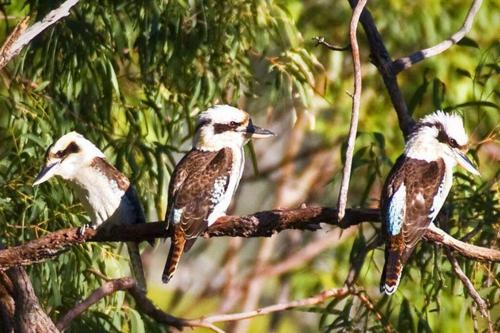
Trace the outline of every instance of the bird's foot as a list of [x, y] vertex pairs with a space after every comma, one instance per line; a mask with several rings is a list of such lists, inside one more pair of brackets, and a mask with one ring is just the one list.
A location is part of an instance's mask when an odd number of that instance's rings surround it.
[[97, 227], [91, 224], [84, 224], [84, 225], [78, 228], [77, 232], [77, 236], [80, 238], [84, 238], [85, 234], [85, 233], [88, 228], [93, 229], [95, 230], [96, 228]]

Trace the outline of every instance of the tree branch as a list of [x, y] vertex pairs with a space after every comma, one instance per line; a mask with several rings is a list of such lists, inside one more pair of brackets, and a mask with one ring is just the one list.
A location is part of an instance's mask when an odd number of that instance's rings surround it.
[[338, 207], [338, 216], [339, 220], [343, 219], [347, 202], [348, 189], [351, 175], [351, 169], [358, 124], [360, 103], [361, 98], [362, 84], [361, 65], [360, 61], [359, 48], [357, 40], [357, 27], [361, 13], [367, 2], [367, 0], [360, 0], [357, 4], [353, 11], [352, 18], [351, 18], [349, 35], [352, 53], [354, 74], [354, 90], [352, 108], [352, 112], [344, 165], [341, 182], [337, 207]]
[[287, 303], [276, 304], [269, 306], [246, 312], [239, 313], [215, 315], [199, 319], [186, 321], [191, 326], [198, 326], [207, 327], [203, 325], [221, 322], [237, 321], [251, 318], [280, 311], [283, 311], [295, 308], [311, 306], [323, 303], [330, 298], [343, 298], [351, 294], [348, 288], [335, 288], [333, 289], [325, 290], [318, 294], [304, 299], [292, 301]]
[[433, 242], [439, 245], [443, 245], [461, 254], [461, 255], [470, 259], [495, 262], [500, 262], [500, 251], [495, 249], [491, 249], [470, 244], [466, 243], [454, 238], [438, 227], [431, 223], [425, 236], [426, 240]]
[[33, 24], [31, 27], [27, 28], [27, 21], [29, 17], [22, 20], [16, 27], [6, 40], [0, 50], [0, 70], [15, 56], [33, 39], [47, 28], [69, 14], [70, 9], [80, 1], [78, 0], [68, 0], [63, 3], [58, 8], [51, 11], [40, 21]]
[[149, 316], [159, 323], [165, 324], [171, 326], [181, 329], [186, 326], [189, 326], [184, 319], [172, 316], [158, 309], [146, 296], [137, 285], [136, 281], [130, 277], [126, 277], [108, 281], [99, 288], [95, 290], [92, 294], [83, 301], [79, 303], [60, 318], [56, 325], [58, 329], [62, 331], [68, 328], [73, 320], [87, 310], [91, 306], [99, 301], [103, 298], [117, 291], [127, 291], [136, 301], [139, 311]]
[[[380, 222], [379, 209], [347, 209], [343, 220], [339, 223], [336, 209], [325, 207], [305, 207], [294, 209], [279, 209], [260, 212], [245, 216], [224, 216], [220, 218], [205, 232], [204, 237], [267, 237], [287, 229], [294, 229], [314, 231], [321, 228], [320, 224], [323, 223], [337, 226], [344, 229], [365, 222]], [[73, 246], [87, 242], [107, 242], [144, 241], [154, 238], [165, 238], [170, 237], [169, 231], [165, 231], [168, 225], [162, 221], [136, 225], [118, 225], [96, 230], [87, 227], [83, 235], [80, 235], [80, 228], [70, 228], [56, 231], [21, 245], [0, 250], [0, 271], [19, 265], [29, 265], [47, 260], [60, 254]], [[425, 236], [428, 241], [449, 247], [467, 258], [493, 262], [500, 262], [500, 251], [468, 244], [456, 239], [431, 223]]]
[[396, 75], [402, 71], [408, 69], [414, 64], [426, 59], [437, 55], [445, 51], [458, 42], [471, 30], [474, 19], [479, 10], [483, 0], [474, 0], [468, 12], [461, 28], [449, 38], [432, 47], [417, 51], [408, 56], [397, 59], [391, 65], [393, 74]]
[[14, 322], [14, 332], [39, 333], [60, 333], [52, 321], [41, 307], [30, 280], [24, 268], [22, 267], [12, 267], [6, 272], [12, 284], [12, 297], [15, 305]]
[[[360, 21], [364, 29], [369, 44], [371, 55], [371, 59], [373, 63], [377, 68], [383, 79], [393, 105], [398, 117], [399, 125], [406, 140], [407, 139], [415, 123], [410, 114], [403, 96], [398, 84], [396, 75], [392, 72], [392, 60], [384, 44], [381, 36], [368, 9], [366, 7], [361, 14]], [[348, 0], [352, 8], [356, 7], [358, 0]]]

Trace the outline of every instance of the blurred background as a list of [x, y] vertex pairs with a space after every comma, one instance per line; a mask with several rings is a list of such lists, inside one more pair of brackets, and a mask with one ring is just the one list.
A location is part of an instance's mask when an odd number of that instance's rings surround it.
[[[31, 185], [42, 163], [45, 149], [62, 134], [75, 129], [100, 147], [109, 159], [132, 180], [140, 194], [149, 222], [164, 218], [169, 175], [184, 152], [190, 149], [196, 115], [213, 104], [226, 103], [248, 110], [256, 124], [274, 130], [278, 137], [247, 146], [247, 161], [241, 186], [229, 213], [241, 215], [274, 208], [297, 207], [303, 204], [335, 207], [351, 110], [352, 68], [350, 52], [333, 52], [315, 44], [313, 36], [323, 36], [335, 45], [346, 46], [351, 10], [346, 0], [230, 1], [145, 1], [81, 1], [71, 10], [71, 14], [33, 40], [0, 74], [0, 231], [5, 245], [19, 244], [58, 229], [85, 224], [88, 218], [68, 187], [56, 179], [34, 189]], [[216, 238], [199, 240], [182, 261], [173, 281], [163, 286], [160, 278], [169, 242], [159, 241], [155, 249], [143, 244], [150, 297], [158, 307], [174, 315], [189, 318], [250, 310], [267, 305], [308, 297], [326, 289], [343, 286], [352, 259], [379, 231], [379, 225], [364, 224], [344, 230], [327, 226], [316, 232], [286, 231], [267, 239]], [[456, 237], [481, 246], [497, 248], [499, 231], [499, 164], [500, 2], [484, 1], [467, 38], [444, 53], [424, 61], [399, 75], [399, 82], [410, 110], [416, 119], [437, 109], [461, 113], [471, 138], [471, 153], [483, 176], [475, 178], [458, 169], [445, 211], [448, 221], [442, 227]], [[488, 327], [439, 248], [423, 241], [409, 262], [397, 294], [381, 298], [378, 288], [383, 259], [382, 246], [369, 252], [356, 285], [374, 303], [375, 312], [354, 297], [294, 311], [280, 312], [220, 326], [228, 332], [286, 332], [383, 331], [377, 312], [397, 331], [451, 332], [482, 331]], [[356, 144], [348, 207], [378, 207], [382, 183], [404, 145], [397, 119], [380, 76], [371, 62], [361, 26], [359, 30], [363, 80], [359, 133]], [[120, 244], [89, 243], [79, 246], [46, 263], [29, 266], [29, 274], [45, 311], [55, 320], [108, 279], [128, 275], [127, 253]], [[472, 1], [420, 1], [384, 0], [368, 4], [391, 56], [397, 58], [445, 40], [460, 27]], [[93, 306], [73, 323], [69, 332], [165, 332], [169, 329], [140, 314], [125, 292], [117, 292]], [[500, 268], [496, 264], [459, 259], [459, 263], [489, 305], [494, 326], [500, 331]], [[3, 40], [26, 14], [38, 21], [62, 1], [1, 1], [0, 32]]]

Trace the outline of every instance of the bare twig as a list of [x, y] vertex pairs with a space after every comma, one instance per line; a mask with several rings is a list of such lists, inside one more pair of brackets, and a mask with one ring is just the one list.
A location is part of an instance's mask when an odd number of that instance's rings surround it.
[[82, 302], [76, 305], [60, 318], [56, 325], [59, 330], [64, 330], [68, 328], [73, 320], [87, 310], [92, 305], [96, 303], [106, 296], [121, 290], [127, 291], [136, 301], [139, 311], [146, 314], [159, 323], [165, 324], [180, 329], [185, 326], [189, 326], [184, 319], [172, 316], [158, 309], [146, 296], [137, 285], [136, 281], [130, 277], [111, 280], [105, 283]]
[[[403, 96], [398, 84], [396, 75], [392, 71], [391, 65], [392, 61], [390, 56], [384, 44], [381, 36], [368, 9], [366, 7], [361, 14], [360, 21], [364, 29], [370, 48], [371, 55], [371, 60], [377, 68], [383, 79], [393, 105], [398, 117], [399, 125], [406, 140], [407, 139], [415, 123], [410, 114]], [[357, 0], [348, 0], [350, 4], [354, 9], [358, 2]]]
[[56, 9], [49, 12], [41, 21], [37, 22], [30, 27], [26, 28], [27, 19], [22, 20], [20, 24], [18, 25], [4, 43], [4, 44], [0, 50], [0, 70], [15, 56], [21, 51], [23, 47], [29, 43], [34, 38], [50, 26], [69, 14], [70, 9], [80, 1], [78, 0], [67, 0]]
[[385, 332], [395, 332], [394, 328], [392, 326], [388, 320], [382, 316], [382, 315], [375, 307], [375, 306], [371, 300], [366, 293], [367, 292], [359, 291], [355, 291], [352, 295], [356, 296], [367, 310], [373, 313], [376, 319], [383, 324], [383, 328]]
[[339, 192], [338, 205], [338, 217], [340, 221], [344, 218], [348, 191], [351, 174], [351, 169], [358, 124], [362, 85], [361, 65], [360, 61], [359, 48], [357, 40], [357, 28], [361, 13], [367, 2], [367, 0], [362, 0], [358, 2], [353, 11], [350, 26], [350, 41], [352, 53], [354, 72], [354, 93], [353, 97], [351, 121], [350, 125], [349, 134], [341, 183]]
[[457, 260], [449, 249], [445, 249], [445, 253], [452, 266], [453, 271], [461, 281], [468, 293], [472, 298], [476, 304], [480, 312], [486, 319], [488, 322], [489, 333], [493, 333], [494, 331], [493, 326], [488, 308], [486, 301], [482, 298], [474, 287], [473, 284], [461, 268]]
[[221, 322], [238, 321], [255, 317], [280, 311], [283, 311], [295, 308], [306, 307], [320, 304], [331, 298], [344, 298], [350, 294], [349, 288], [337, 288], [326, 290], [316, 295], [304, 299], [292, 301], [287, 303], [276, 304], [250, 311], [239, 313], [215, 315], [199, 319], [186, 321], [191, 326], [198, 326], [206, 324], [211, 324]]
[[436, 45], [422, 50], [417, 51], [408, 56], [400, 58], [394, 61], [391, 66], [392, 72], [396, 75], [402, 71], [423, 60], [437, 55], [445, 51], [458, 42], [471, 30], [474, 19], [479, 10], [483, 0], [474, 0], [468, 12], [461, 28], [450, 37]]
[[316, 46], [321, 45], [333, 51], [346, 51], [351, 49], [351, 45], [349, 44], [345, 46], [336, 46], [326, 41], [324, 37], [322, 36], [315, 36], [312, 40], [316, 42]]

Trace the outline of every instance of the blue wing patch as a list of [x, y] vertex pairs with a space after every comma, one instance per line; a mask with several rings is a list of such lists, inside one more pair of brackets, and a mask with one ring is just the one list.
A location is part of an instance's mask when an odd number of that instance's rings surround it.
[[397, 191], [393, 194], [390, 200], [388, 207], [385, 224], [388, 229], [389, 235], [394, 236], [399, 234], [404, 220], [406, 201], [406, 188], [404, 184], [401, 184]]

